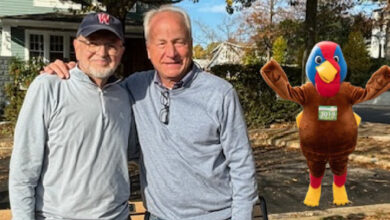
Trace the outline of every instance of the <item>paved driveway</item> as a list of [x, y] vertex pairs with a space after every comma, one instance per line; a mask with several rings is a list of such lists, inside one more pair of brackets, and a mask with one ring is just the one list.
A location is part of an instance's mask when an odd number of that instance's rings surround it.
[[353, 107], [354, 111], [362, 117], [362, 121], [369, 122], [383, 123], [390, 124], [390, 91], [389, 91], [382, 94], [376, 98], [360, 104], [356, 105]]
[[390, 105], [388, 106], [372, 105], [362, 104], [358, 104], [360, 105], [355, 105], [353, 108], [356, 113], [362, 118], [362, 121], [368, 122], [383, 123], [390, 124]]

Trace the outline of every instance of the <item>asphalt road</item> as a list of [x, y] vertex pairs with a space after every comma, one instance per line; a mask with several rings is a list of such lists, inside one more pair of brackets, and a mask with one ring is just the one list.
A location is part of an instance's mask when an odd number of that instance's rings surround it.
[[390, 106], [383, 106], [363, 105], [354, 105], [353, 109], [362, 119], [362, 121], [367, 122], [383, 123], [390, 124]]

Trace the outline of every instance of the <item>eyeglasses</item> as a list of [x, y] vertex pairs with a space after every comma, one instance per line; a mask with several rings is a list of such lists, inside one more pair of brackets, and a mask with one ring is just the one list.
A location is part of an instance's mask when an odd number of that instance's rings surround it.
[[169, 121], [169, 108], [170, 104], [169, 93], [166, 89], [166, 91], [161, 92], [161, 96], [160, 101], [163, 106], [163, 107], [160, 111], [159, 116], [160, 120], [162, 123], [167, 125]]
[[91, 53], [96, 53], [102, 45], [103, 46], [105, 50], [107, 47], [107, 53], [110, 55], [117, 55], [122, 47], [123, 47], [123, 45], [119, 45], [116, 43], [104, 43], [100, 42], [90, 41], [78, 39], [77, 40], [83, 43], [87, 46], [87, 50]]

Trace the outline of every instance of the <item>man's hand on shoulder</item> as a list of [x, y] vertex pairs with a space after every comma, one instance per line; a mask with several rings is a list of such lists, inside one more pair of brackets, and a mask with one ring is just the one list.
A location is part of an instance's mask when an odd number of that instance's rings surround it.
[[69, 78], [70, 75], [68, 71], [76, 66], [76, 62], [72, 61], [68, 63], [64, 63], [62, 60], [58, 60], [58, 59], [51, 63], [50, 63], [46, 66], [40, 72], [40, 74], [48, 74], [55, 75], [55, 74], [60, 78], [65, 79]]

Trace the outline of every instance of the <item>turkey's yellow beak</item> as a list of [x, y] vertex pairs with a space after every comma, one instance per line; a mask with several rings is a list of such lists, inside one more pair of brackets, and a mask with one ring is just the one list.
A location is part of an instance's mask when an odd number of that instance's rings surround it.
[[329, 83], [333, 81], [338, 71], [337, 70], [329, 61], [325, 61], [325, 62], [321, 64], [322, 65], [316, 67], [317, 72], [322, 80], [326, 83]]

